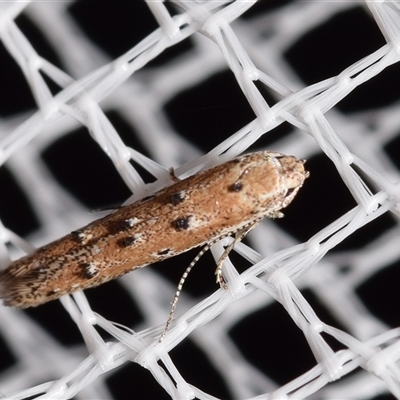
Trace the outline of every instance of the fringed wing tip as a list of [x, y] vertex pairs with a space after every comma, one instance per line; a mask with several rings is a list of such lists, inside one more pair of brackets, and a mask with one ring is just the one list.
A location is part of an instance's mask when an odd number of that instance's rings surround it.
[[22, 300], [24, 296], [24, 292], [29, 290], [27, 285], [21, 283], [21, 278], [18, 278], [13, 275], [7, 270], [8, 269], [0, 271], [0, 298], [2, 305], [7, 306], [11, 306], [21, 308], [25, 308], [30, 306], [26, 305]]
[[3, 305], [7, 306], [10, 305], [10, 300], [9, 291], [10, 293], [9, 287], [9, 283], [10, 279], [9, 278], [6, 270], [1, 270], [0, 273], [0, 299]]

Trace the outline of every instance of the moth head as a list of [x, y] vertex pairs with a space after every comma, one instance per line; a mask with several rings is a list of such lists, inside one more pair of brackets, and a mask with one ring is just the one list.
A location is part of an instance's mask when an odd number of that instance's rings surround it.
[[305, 179], [309, 177], [309, 172], [305, 170], [304, 163], [305, 165], [305, 160], [300, 160], [293, 156], [282, 156], [279, 160], [281, 164], [282, 170], [282, 175], [284, 182], [284, 184], [287, 190], [285, 197], [282, 204], [282, 208], [287, 207], [296, 195], [298, 191], [302, 186], [305, 180]]

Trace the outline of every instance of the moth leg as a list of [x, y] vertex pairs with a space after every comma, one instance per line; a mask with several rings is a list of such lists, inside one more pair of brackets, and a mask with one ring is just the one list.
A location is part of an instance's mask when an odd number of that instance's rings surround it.
[[237, 230], [235, 233], [235, 237], [233, 241], [226, 247], [223, 253], [220, 257], [217, 263], [217, 267], [215, 271], [216, 279], [216, 283], [219, 283], [220, 287], [226, 290], [228, 289], [226, 282], [222, 274], [223, 265], [229, 254], [236, 244], [242, 240], [250, 231], [258, 225], [261, 220], [262, 219], [258, 219], [246, 225], [242, 228]]
[[181, 179], [176, 176], [174, 170], [174, 168], [172, 167], [170, 168], [169, 169], [169, 174], [172, 181], [176, 183], [181, 181]]
[[284, 216], [284, 214], [280, 211], [273, 211], [270, 215], [266, 215], [269, 217], [267, 218], [276, 219], [283, 218]]
[[97, 208], [89, 211], [90, 214], [94, 214], [99, 212], [108, 211], [116, 211], [124, 207], [120, 205], [115, 205], [117, 206], [106, 206]]

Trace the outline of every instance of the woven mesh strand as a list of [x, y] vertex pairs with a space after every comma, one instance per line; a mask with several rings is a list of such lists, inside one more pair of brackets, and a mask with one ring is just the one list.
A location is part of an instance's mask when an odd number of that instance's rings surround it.
[[397, 2], [217, 1], [176, 1], [162, 2], [0, 2], [0, 218], [0, 266], [5, 269], [11, 261], [105, 214], [90, 211], [137, 200], [171, 183], [167, 169], [172, 166], [180, 178], [248, 152], [269, 149], [306, 159], [310, 176], [282, 220], [265, 220], [238, 245], [223, 268], [230, 290], [222, 291], [214, 282], [215, 260], [230, 240], [220, 242], [200, 260], [186, 282], [172, 327], [162, 343], [158, 343], [180, 276], [198, 251], [191, 252], [134, 272], [108, 284], [25, 311], [0, 306], [0, 399], [125, 399], [129, 398], [222, 399], [378, 399], [400, 398], [399, 372], [400, 164], [400, 8]]

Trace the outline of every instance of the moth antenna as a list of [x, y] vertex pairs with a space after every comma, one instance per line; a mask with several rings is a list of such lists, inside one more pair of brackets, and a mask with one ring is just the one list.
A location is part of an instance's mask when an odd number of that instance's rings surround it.
[[[177, 290], [173, 299], [168, 317], [163, 331], [159, 339], [159, 343], [162, 342], [170, 328], [181, 292], [186, 279], [194, 266], [202, 256], [206, 252], [210, 249], [212, 245], [225, 237], [229, 236], [232, 233], [228, 233], [205, 245], [203, 248], [188, 266], [182, 276], [178, 284]], [[218, 261], [215, 273], [217, 276], [217, 283], [219, 283], [222, 288], [227, 289], [227, 287], [222, 275], [222, 267], [225, 260], [228, 256], [230, 252], [234, 247], [236, 243], [240, 242], [247, 234], [251, 230], [256, 227], [261, 220], [261, 218], [248, 224], [244, 227], [235, 232], [235, 238], [224, 251]]]
[[186, 269], [181, 278], [178, 284], [176, 292], [173, 301], [172, 300], [170, 311], [163, 331], [159, 339], [159, 342], [162, 342], [166, 335], [169, 329], [172, 322], [173, 318], [182, 289], [187, 277], [194, 266], [206, 251], [207, 252], [210, 248], [217, 240], [206, 244], [192, 261]]

